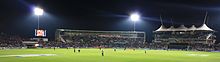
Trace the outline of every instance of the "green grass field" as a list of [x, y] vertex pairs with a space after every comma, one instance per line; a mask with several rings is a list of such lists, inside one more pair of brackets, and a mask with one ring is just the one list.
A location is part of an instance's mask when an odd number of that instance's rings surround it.
[[[111, 49], [104, 49], [104, 56], [101, 55], [101, 50], [97, 49], [81, 49], [81, 51], [79, 54], [78, 52], [74, 53], [73, 50], [74, 49], [56, 49], [55, 51], [52, 49], [12, 49], [8, 50], [0, 50], [0, 62], [220, 62], [220, 53], [218, 52], [205, 52], [187, 51], [175, 51], [157, 50], [147, 50], [147, 52], [145, 55], [144, 50], [137, 50], [133, 51], [132, 49], [128, 49], [124, 51], [123, 49], [117, 49], [117, 51], [116, 52]], [[27, 57], [13, 56], [9, 56], [12, 55], [23, 55], [26, 54], [57, 54], [54, 56], [39, 56]]]

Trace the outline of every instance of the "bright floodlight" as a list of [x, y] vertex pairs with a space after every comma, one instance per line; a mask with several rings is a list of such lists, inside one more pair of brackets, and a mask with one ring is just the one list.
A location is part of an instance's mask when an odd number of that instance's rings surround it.
[[34, 14], [40, 16], [38, 15], [43, 15], [43, 11], [44, 13], [43, 9], [39, 8], [40, 7], [35, 7], [34, 10]]
[[140, 20], [140, 15], [137, 13], [132, 13], [130, 16], [131, 21], [135, 21], [133, 22], [138, 21]]

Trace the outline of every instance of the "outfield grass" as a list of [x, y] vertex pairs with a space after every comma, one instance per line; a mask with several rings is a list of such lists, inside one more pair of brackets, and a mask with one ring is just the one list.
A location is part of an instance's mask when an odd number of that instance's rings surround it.
[[[175, 51], [157, 50], [147, 50], [147, 52], [145, 55], [144, 50], [136, 50], [134, 51], [130, 49], [125, 50], [125, 51], [122, 49], [117, 49], [117, 51], [116, 52], [111, 49], [104, 49], [104, 56], [101, 55], [101, 50], [97, 49], [81, 49], [81, 51], [79, 54], [78, 52], [74, 53], [73, 50], [74, 49], [56, 49], [55, 51], [52, 49], [12, 49], [8, 50], [0, 50], [0, 62], [220, 62], [220, 53], [218, 52], [205, 52], [187, 51]], [[29, 57], [6, 57], [6, 55], [20, 55], [22, 54], [57, 54], [54, 56], [47, 56]]]

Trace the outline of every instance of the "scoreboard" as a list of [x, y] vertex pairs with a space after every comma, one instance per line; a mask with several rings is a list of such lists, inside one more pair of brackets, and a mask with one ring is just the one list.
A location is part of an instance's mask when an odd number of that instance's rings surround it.
[[35, 29], [35, 36], [40, 37], [46, 37], [46, 30], [40, 29]]

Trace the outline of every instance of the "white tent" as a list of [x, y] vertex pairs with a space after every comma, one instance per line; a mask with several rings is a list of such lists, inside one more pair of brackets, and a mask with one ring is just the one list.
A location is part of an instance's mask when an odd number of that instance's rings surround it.
[[181, 26], [173, 30], [176, 31], [187, 31], [189, 29], [183, 25], [181, 25]]
[[182, 25], [179, 27], [178, 28], [174, 28], [174, 26], [169, 26], [171, 27], [167, 28], [163, 25], [161, 25], [159, 29], [155, 30], [158, 31], [195, 31], [195, 30], [199, 31], [203, 30], [201, 31], [215, 31], [210, 28], [205, 24], [203, 24], [203, 25], [197, 28], [196, 29], [195, 25], [193, 25], [189, 28], [188, 28], [183, 25]]
[[167, 30], [168, 31], [174, 31], [175, 27], [174, 29], [174, 26], [170, 26]]
[[188, 30], [196, 30], [198, 29], [194, 26], [196, 25], [192, 25], [189, 29], [188, 27]]
[[160, 28], [159, 28], [155, 31], [166, 31], [168, 29], [163, 25], [161, 25]]
[[203, 25], [197, 28], [197, 30], [201, 30], [208, 31], [215, 31], [210, 28], [205, 24], [203, 24]]

